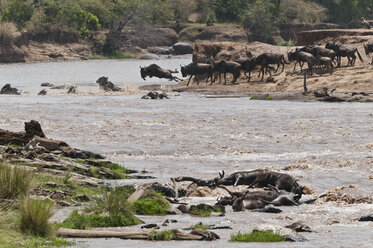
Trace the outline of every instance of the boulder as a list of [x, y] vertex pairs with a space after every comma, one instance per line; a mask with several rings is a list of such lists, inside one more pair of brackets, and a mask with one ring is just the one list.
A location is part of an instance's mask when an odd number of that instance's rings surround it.
[[25, 122], [25, 132], [13, 132], [5, 130], [0, 129], [0, 145], [6, 145], [11, 144], [15, 145], [22, 146], [29, 142], [34, 136], [45, 137], [40, 125], [37, 121], [32, 120], [29, 122]]
[[174, 53], [178, 55], [189, 54], [193, 54], [193, 49], [192, 45], [191, 45], [187, 43], [183, 43], [179, 42], [179, 43], [174, 44], [172, 48], [174, 49]]
[[159, 60], [160, 58], [158, 55], [154, 54], [145, 54], [141, 56], [140, 55], [139, 59], [146, 60]]
[[148, 52], [152, 54], [164, 55], [168, 55], [174, 52], [172, 48], [170, 47], [151, 47], [147, 49]]

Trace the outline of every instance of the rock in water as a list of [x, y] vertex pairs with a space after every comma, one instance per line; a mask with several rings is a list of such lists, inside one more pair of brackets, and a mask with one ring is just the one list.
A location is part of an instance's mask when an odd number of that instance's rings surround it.
[[179, 43], [181, 42], [174, 44], [172, 48], [174, 49], [175, 54], [180, 55], [187, 54], [191, 54], [193, 53], [193, 49], [192, 45], [191, 45], [187, 43]]

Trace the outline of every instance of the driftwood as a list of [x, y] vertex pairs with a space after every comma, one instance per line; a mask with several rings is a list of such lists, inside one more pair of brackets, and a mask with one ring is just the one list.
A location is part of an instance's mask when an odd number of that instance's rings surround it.
[[[147, 240], [151, 240], [155, 233], [151, 232], [130, 232], [108, 231], [84, 230], [69, 229], [65, 228], [60, 228], [57, 232], [57, 236], [68, 238], [115, 238], [128, 239]], [[174, 234], [173, 236], [173, 240], [211, 240], [219, 238], [215, 233], [209, 232], [204, 231], [203, 233], [199, 232], [193, 232], [196, 234], [186, 233], [182, 232], [178, 230], [173, 230]], [[210, 237], [214, 237], [215, 238], [207, 239]]]

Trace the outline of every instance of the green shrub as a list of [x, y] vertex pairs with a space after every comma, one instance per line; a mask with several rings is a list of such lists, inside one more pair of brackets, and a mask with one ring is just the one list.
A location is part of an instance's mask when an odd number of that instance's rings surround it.
[[134, 202], [133, 204], [135, 211], [136, 214], [143, 215], [164, 215], [166, 214], [166, 210], [169, 208], [169, 204], [167, 202], [161, 195], [157, 193], [153, 193], [153, 194], [147, 197], [142, 198]]
[[198, 205], [193, 205], [190, 207], [189, 214], [204, 217], [208, 217], [213, 212], [223, 212], [223, 209], [222, 209], [218, 207], [212, 206], [205, 204], [200, 204]]
[[2, 16], [2, 21], [14, 22], [17, 26], [18, 29], [22, 29], [26, 26], [26, 22], [30, 20], [33, 14], [34, 10], [33, 6], [26, 1], [20, 0], [11, 0], [7, 8], [3, 11]]
[[233, 242], [282, 242], [286, 240], [286, 238], [279, 234], [278, 234], [271, 232], [257, 231], [255, 230], [248, 234], [243, 234], [239, 233], [235, 235], [231, 235], [230, 241]]
[[14, 199], [25, 196], [29, 190], [33, 174], [32, 172], [23, 168], [17, 167], [16, 166], [12, 167], [8, 165], [0, 164], [0, 198], [10, 199]]
[[50, 200], [39, 200], [28, 198], [26, 198], [21, 206], [20, 213], [21, 211], [21, 216], [20, 227], [23, 232], [38, 236], [45, 237], [50, 235], [52, 230], [52, 225], [48, 222], [49, 218], [53, 215], [52, 208], [53, 210], [53, 202]]
[[197, 229], [207, 230], [208, 228], [208, 226], [204, 225], [201, 223], [194, 225], [193, 227]]
[[217, 20], [216, 19], [214, 12], [210, 12], [207, 16], [206, 21], [206, 25], [209, 26], [213, 26], [214, 24], [214, 22], [215, 24]]
[[138, 218], [129, 213], [124, 213], [120, 212], [116, 213], [109, 213], [108, 215], [90, 214], [79, 214], [76, 209], [63, 223], [57, 225], [57, 227], [62, 227], [74, 229], [86, 229], [100, 227], [115, 227], [135, 225], [142, 223]]

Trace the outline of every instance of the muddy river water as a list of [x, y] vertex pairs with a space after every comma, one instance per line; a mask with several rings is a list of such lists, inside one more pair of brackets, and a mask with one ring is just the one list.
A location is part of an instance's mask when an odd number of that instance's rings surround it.
[[[24, 121], [38, 120], [48, 137], [65, 141], [74, 147], [105, 154], [109, 159], [132, 169], [149, 171], [156, 179], [151, 181], [170, 182], [169, 178], [182, 175], [203, 178], [214, 178], [222, 169], [229, 173], [240, 170], [250, 170], [258, 168], [267, 168], [288, 173], [300, 179], [301, 183], [313, 189], [317, 195], [340, 186], [350, 186], [348, 193], [354, 196], [373, 196], [373, 180], [368, 178], [373, 175], [373, 105], [368, 103], [334, 103], [275, 101], [252, 101], [248, 97], [236, 98], [209, 98], [202, 94], [183, 93], [171, 95], [170, 100], [142, 100], [140, 92], [110, 96], [101, 94], [97, 90], [96, 79], [104, 74], [117, 85], [135, 87], [144, 83], [139, 76], [138, 67], [152, 62], [135, 60], [125, 61], [91, 61], [5, 65], [0, 66], [3, 83], [9, 82], [29, 93], [21, 96], [0, 96], [0, 128], [16, 131], [22, 131]], [[228, 224], [234, 229], [215, 231], [221, 236], [220, 240], [212, 242], [163, 242], [133, 241], [116, 239], [76, 240], [78, 247], [265, 247], [373, 247], [373, 222], [357, 222], [360, 216], [373, 213], [373, 204], [364, 203], [356, 204], [338, 203], [332, 201], [294, 207], [281, 207], [284, 212], [277, 214], [250, 212], [229, 212], [223, 217], [202, 218], [204, 224]], [[296, 221], [302, 221], [318, 232], [303, 234], [310, 242], [273, 244], [240, 244], [228, 242], [229, 236], [239, 231], [247, 233], [260, 223], [286, 225]], [[44, 81], [57, 84], [75, 84], [95, 93], [90, 95], [76, 95], [56, 94], [44, 96], [35, 95]], [[171, 224], [168, 228], [178, 228], [196, 224], [202, 219], [181, 214], [180, 216], [142, 217], [147, 222], [160, 223], [167, 218], [177, 219], [179, 223]], [[157, 61], [161, 66], [173, 69], [187, 63], [191, 58]], [[122, 183], [140, 184], [145, 181], [123, 181]], [[151, 83], [169, 83], [152, 78]], [[120, 229], [138, 231], [138, 227]], [[208, 198], [207, 202], [213, 203], [216, 198]]]

